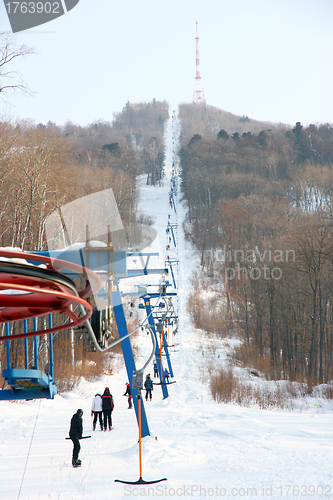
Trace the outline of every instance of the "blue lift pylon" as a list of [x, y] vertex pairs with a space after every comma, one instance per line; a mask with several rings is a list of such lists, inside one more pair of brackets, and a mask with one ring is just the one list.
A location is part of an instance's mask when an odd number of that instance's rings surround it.
[[170, 223], [168, 220], [167, 230], [166, 228], [166, 233], [169, 234], [171, 232], [173, 240], [174, 246], [175, 247], [177, 247], [176, 241], [174, 233], [174, 229], [178, 227], [178, 224], [176, 224]]
[[[16, 400], [23, 399], [28, 400], [45, 398], [52, 399], [57, 392], [53, 374], [53, 339], [52, 334], [48, 334], [48, 349], [49, 361], [44, 364], [44, 370], [40, 369], [39, 360], [41, 353], [38, 344], [38, 340], [37, 336], [33, 337], [33, 359], [29, 361], [28, 354], [28, 339], [24, 337], [24, 368], [13, 368], [11, 360], [11, 349], [9, 340], [6, 341], [6, 354], [7, 368], [3, 370], [2, 376], [7, 385], [0, 391], [0, 400]], [[10, 323], [5, 323], [5, 328], [6, 336], [10, 339], [9, 331], [10, 327]], [[52, 327], [52, 315], [49, 313], [49, 326]], [[24, 331], [27, 332], [27, 320], [24, 320]], [[36, 317], [33, 320], [35, 330], [37, 330]]]
[[[162, 390], [163, 395], [163, 399], [167, 398], [169, 394], [168, 393], [167, 384], [165, 380], [165, 375], [163, 367], [163, 360], [162, 355], [163, 349], [166, 356], [169, 372], [172, 379], [174, 375], [173, 372], [168, 347], [164, 332], [164, 328], [162, 325], [162, 332], [156, 332], [156, 327], [153, 314], [153, 310], [151, 304], [151, 299], [161, 297], [161, 295], [157, 293], [146, 294], [143, 298], [149, 323], [154, 335], [156, 340], [155, 351], [155, 357]], [[164, 296], [169, 296], [176, 295], [176, 293], [165, 293]], [[161, 337], [159, 340], [157, 333], [159, 333]]]

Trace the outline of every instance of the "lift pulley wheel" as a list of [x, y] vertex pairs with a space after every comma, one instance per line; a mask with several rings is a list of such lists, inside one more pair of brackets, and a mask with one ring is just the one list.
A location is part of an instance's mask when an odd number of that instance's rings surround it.
[[[92, 306], [84, 298], [100, 288], [102, 284], [100, 277], [88, 269], [68, 262], [52, 259], [48, 257], [20, 252], [0, 251], [0, 258], [5, 256], [7, 260], [0, 260], [0, 323], [42, 316], [53, 312], [64, 313], [70, 318], [71, 322], [55, 327], [32, 332], [0, 337], [0, 341], [9, 340], [46, 334], [77, 326], [87, 320], [92, 315]], [[83, 290], [78, 292], [73, 281], [62, 273], [58, 272], [59, 269], [67, 269], [74, 270], [85, 278], [89, 278], [89, 285]], [[87, 312], [84, 316], [78, 317], [72, 310], [71, 306], [81, 304]], [[46, 267], [40, 267], [21, 260], [43, 263]], [[10, 260], [14, 258], [21, 262]], [[92, 289], [91, 282], [94, 285]]]

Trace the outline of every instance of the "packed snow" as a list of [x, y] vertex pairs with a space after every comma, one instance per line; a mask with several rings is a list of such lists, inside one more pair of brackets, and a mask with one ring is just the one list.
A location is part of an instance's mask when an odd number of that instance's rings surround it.
[[[167, 254], [180, 262], [174, 266], [178, 295], [174, 302], [179, 314], [179, 331], [173, 338], [178, 345], [170, 355], [176, 383], [168, 385], [169, 397], [163, 400], [161, 386], [155, 386], [152, 401], [144, 402], [151, 434], [142, 440], [143, 480], [150, 481], [166, 478], [166, 481], [148, 485], [125, 485], [114, 480], [136, 481], [139, 477], [138, 431], [134, 410], [128, 409], [127, 399], [124, 395], [127, 379], [124, 363], [119, 355], [117, 368], [112, 376], [104, 376], [96, 382], [81, 381], [77, 389], [72, 392], [55, 396], [54, 400], [42, 400], [11, 402], [0, 401], [0, 471], [0, 498], [4, 500], [114, 500], [128, 498], [215, 498], [219, 499], [266, 498], [328, 498], [333, 496], [332, 446], [333, 432], [332, 402], [322, 400], [304, 400], [292, 411], [274, 409], [262, 410], [255, 406], [243, 407], [232, 404], [218, 404], [212, 400], [208, 387], [205, 360], [209, 353], [204, 336], [195, 330], [186, 312], [186, 305], [192, 272], [199, 263], [195, 250], [185, 241], [182, 226], [186, 209], [178, 199], [176, 205], [177, 214], [169, 202], [169, 194], [173, 155], [178, 124], [175, 119], [169, 122], [167, 136], [166, 176], [161, 186], [146, 186], [145, 177], [140, 178], [140, 212], [154, 217], [154, 226], [158, 236], [145, 251], [159, 251], [160, 257], [151, 259], [150, 267], [164, 267]], [[110, 432], [92, 431], [90, 411], [94, 394], [102, 392], [107, 385], [115, 399], [115, 409], [112, 414], [114, 430]], [[66, 440], [71, 417], [79, 407], [83, 409], [84, 434], [93, 436], [81, 442], [82, 468], [71, 468], [72, 441]], [[133, 341], [139, 346], [136, 364], [140, 369], [151, 350], [150, 337], [145, 332]], [[169, 220], [177, 225], [177, 248], [170, 242], [170, 251], [165, 249], [168, 243], [165, 229]], [[147, 276], [122, 285], [125, 290], [139, 284], [156, 283], [158, 277]], [[216, 347], [223, 354], [225, 344], [221, 341]], [[153, 373], [152, 365], [146, 372]]]

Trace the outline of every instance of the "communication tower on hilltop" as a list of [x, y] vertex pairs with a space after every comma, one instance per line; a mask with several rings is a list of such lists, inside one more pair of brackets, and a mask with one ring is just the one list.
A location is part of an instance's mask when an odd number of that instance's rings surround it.
[[195, 88], [193, 96], [193, 103], [201, 103], [205, 104], [206, 103], [206, 99], [204, 93], [204, 92], [201, 86], [200, 64], [199, 57], [199, 45], [198, 26], [198, 22], [196, 22], [196, 35], [195, 39], [196, 43], [196, 69], [195, 84]]

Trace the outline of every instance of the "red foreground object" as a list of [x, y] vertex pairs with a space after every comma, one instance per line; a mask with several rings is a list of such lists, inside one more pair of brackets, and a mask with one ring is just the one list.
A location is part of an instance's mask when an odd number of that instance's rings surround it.
[[[92, 306], [84, 299], [102, 286], [102, 282], [99, 276], [89, 269], [65, 261], [52, 259], [48, 257], [21, 252], [0, 251], [0, 258], [13, 259], [23, 259], [30, 262], [35, 262], [39, 265], [32, 265], [27, 262], [19, 263], [12, 260], [0, 260], [0, 323], [8, 322], [46, 315], [53, 312], [64, 313], [72, 320], [60, 326], [42, 330], [7, 336], [0, 336], [0, 341], [10, 340], [46, 334], [77, 326], [87, 320], [92, 315]], [[83, 290], [78, 292], [73, 281], [63, 274], [59, 273], [56, 269], [68, 269], [76, 272], [94, 284], [94, 290], [90, 284]], [[79, 317], [70, 309], [72, 305], [82, 305], [86, 311], [85, 316]], [[45, 267], [38, 267], [43, 263]]]

